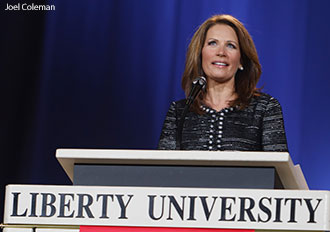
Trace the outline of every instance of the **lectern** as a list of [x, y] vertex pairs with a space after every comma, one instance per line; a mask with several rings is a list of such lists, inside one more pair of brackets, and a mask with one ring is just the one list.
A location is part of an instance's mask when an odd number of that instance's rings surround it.
[[97, 232], [136, 231], [182, 231], [210, 232], [231, 231], [330, 231], [330, 191], [310, 191], [299, 165], [294, 166], [288, 153], [266, 152], [252, 152], [176, 151], [138, 150], [57, 149], [56, 157], [73, 183], [73, 186], [33, 185], [8, 185], [6, 191], [4, 232], [20, 231], [22, 232], [43, 231]]
[[174, 187], [230, 188], [275, 189], [308, 189], [308, 187], [299, 165], [294, 166], [288, 153], [272, 152], [239, 152], [235, 151], [227, 152], [201, 151], [164, 151], [142, 150], [99, 150], [57, 149], [57, 158], [68, 175], [75, 185], [129, 186]]

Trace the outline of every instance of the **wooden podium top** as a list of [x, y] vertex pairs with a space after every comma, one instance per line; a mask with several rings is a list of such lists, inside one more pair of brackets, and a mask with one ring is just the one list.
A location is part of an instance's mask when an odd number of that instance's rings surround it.
[[126, 150], [90, 149], [57, 149], [56, 156], [59, 162], [71, 180], [73, 180], [73, 176], [74, 164], [123, 164], [146, 165], [180, 165], [203, 166], [224, 166], [269, 167], [275, 167], [285, 189], [302, 189], [307, 190], [308, 186], [299, 165], [294, 165], [288, 152], [252, 152], [230, 151], [185, 151], [153, 150]]

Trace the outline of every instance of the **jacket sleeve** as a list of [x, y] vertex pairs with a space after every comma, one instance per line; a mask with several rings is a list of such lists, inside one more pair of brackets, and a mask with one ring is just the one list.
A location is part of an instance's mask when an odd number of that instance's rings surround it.
[[176, 148], [177, 127], [177, 122], [176, 103], [172, 102], [166, 115], [166, 116], [161, 133], [160, 138], [158, 145], [158, 149], [163, 150], [175, 150]]
[[262, 147], [264, 151], [269, 151], [288, 152], [287, 141], [285, 132], [284, 123], [281, 105], [279, 103], [276, 99], [272, 97], [267, 104], [265, 113], [263, 119], [262, 142]]

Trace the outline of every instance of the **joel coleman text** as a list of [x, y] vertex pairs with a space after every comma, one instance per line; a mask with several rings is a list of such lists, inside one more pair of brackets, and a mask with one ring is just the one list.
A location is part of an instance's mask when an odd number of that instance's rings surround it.
[[11, 5], [7, 3], [6, 6], [5, 10], [8, 11], [43, 11], [55, 11], [55, 5], [40, 5], [32, 3], [29, 4], [25, 3], [19, 3], [12, 5]]

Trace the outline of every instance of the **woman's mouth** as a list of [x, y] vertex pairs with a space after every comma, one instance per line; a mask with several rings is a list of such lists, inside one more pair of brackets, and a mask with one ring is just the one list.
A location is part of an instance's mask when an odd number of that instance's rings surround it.
[[225, 67], [229, 65], [229, 64], [223, 62], [219, 62], [215, 61], [217, 62], [212, 62], [212, 64], [217, 66], [220, 67]]

